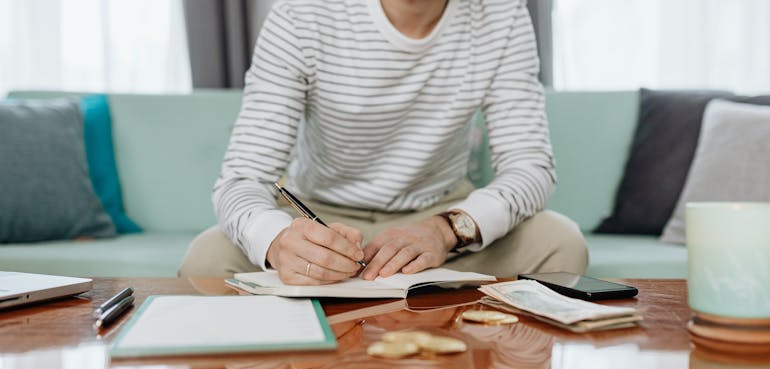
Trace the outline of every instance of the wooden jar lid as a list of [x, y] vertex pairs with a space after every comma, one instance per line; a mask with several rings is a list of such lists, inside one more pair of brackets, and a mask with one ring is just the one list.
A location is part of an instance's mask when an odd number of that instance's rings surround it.
[[716, 351], [738, 354], [753, 355], [765, 355], [770, 354], [770, 319], [745, 319], [721, 317], [695, 312], [693, 318], [688, 324], [688, 329], [691, 334], [691, 339], [695, 345]]

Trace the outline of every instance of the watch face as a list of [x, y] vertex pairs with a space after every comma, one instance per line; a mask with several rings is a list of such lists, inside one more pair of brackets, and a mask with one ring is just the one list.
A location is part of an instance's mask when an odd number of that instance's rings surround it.
[[474, 238], [476, 234], [476, 226], [472, 218], [464, 213], [460, 213], [452, 216], [453, 222], [457, 230], [463, 237], [468, 238]]

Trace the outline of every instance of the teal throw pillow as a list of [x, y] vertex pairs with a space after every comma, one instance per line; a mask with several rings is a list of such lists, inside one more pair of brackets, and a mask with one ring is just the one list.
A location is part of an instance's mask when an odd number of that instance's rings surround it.
[[95, 192], [101, 201], [105, 211], [109, 214], [119, 234], [137, 233], [143, 230], [125, 214], [122, 198], [122, 192], [115, 159], [109, 105], [107, 96], [102, 94], [81, 96], [80, 106], [83, 116], [85, 147], [90, 176]]

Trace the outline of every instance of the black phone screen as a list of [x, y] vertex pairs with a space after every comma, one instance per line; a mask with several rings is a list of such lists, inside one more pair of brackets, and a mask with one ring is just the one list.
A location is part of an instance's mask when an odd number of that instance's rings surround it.
[[555, 273], [546, 273], [519, 275], [519, 279], [529, 279], [538, 281], [560, 293], [570, 296], [585, 299], [619, 298], [635, 296], [638, 292], [636, 288], [629, 286], [565, 272], [557, 272]]

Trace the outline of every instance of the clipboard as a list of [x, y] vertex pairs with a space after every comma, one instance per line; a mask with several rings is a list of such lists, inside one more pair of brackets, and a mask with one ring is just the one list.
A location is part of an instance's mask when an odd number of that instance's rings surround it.
[[273, 296], [202, 296], [150, 295], [117, 336], [110, 348], [110, 356], [117, 358], [262, 352], [320, 350], [333, 350], [337, 348], [337, 342], [318, 301], [309, 299], [295, 299]]

